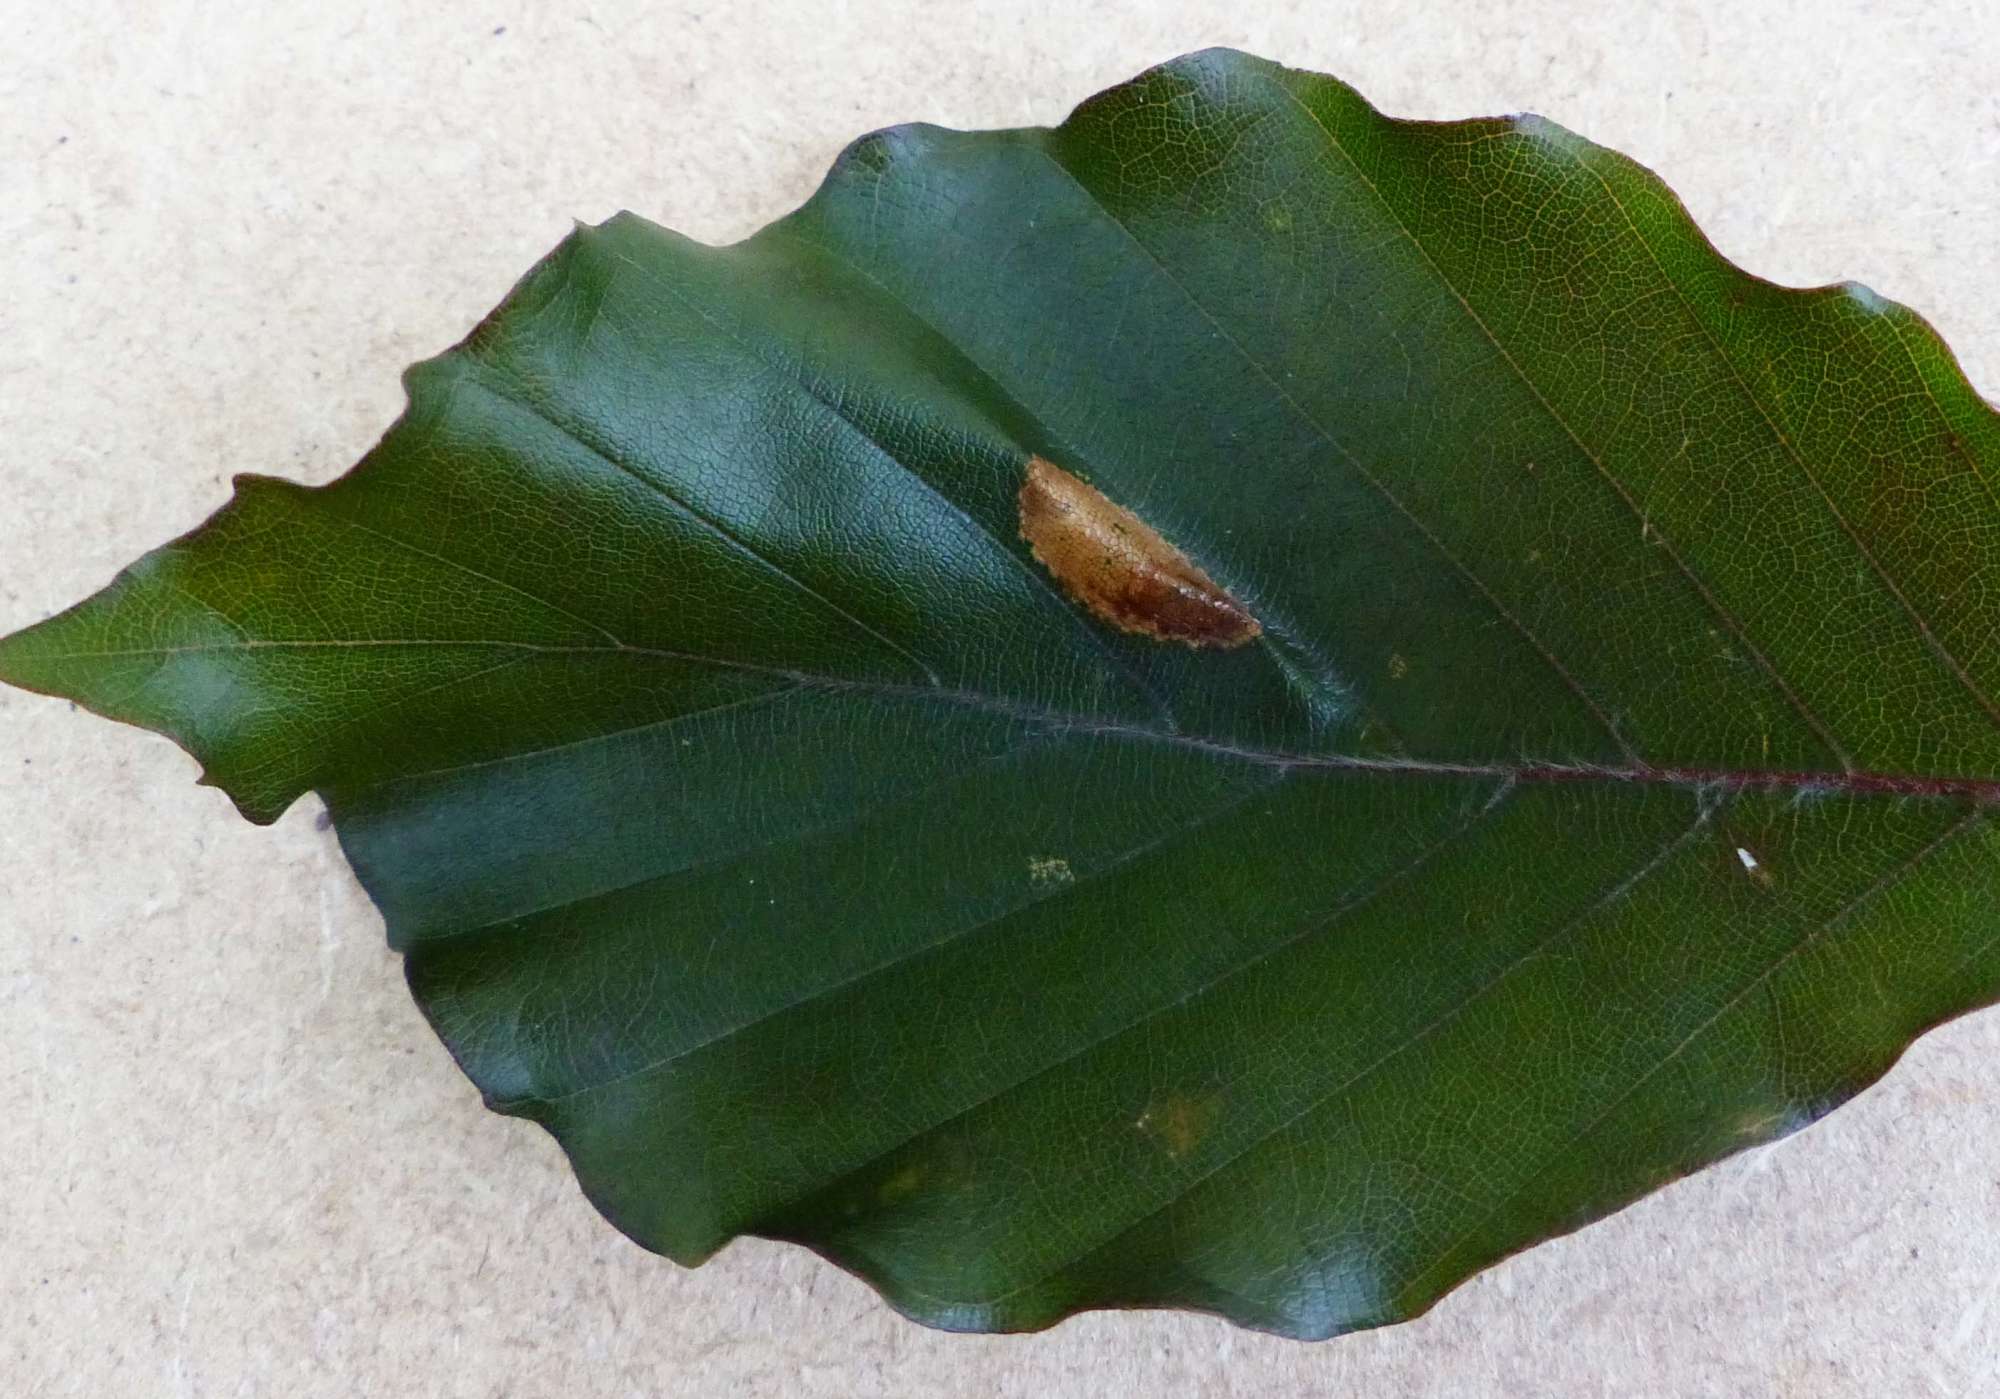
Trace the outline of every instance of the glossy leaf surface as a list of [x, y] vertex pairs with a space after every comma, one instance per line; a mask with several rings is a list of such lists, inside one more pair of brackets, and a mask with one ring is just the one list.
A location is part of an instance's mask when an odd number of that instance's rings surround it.
[[[460, 348], [410, 371], [410, 410], [354, 473], [322, 490], [245, 477], [228, 507], [73, 611], [0, 643], [0, 676], [173, 735], [254, 820], [319, 790], [442, 1039], [494, 1106], [548, 1126], [599, 1208], [638, 1241], [691, 1264], [743, 1231], [802, 1241], [862, 1274], [907, 1314], [944, 1327], [1025, 1329], [1108, 1304], [1197, 1306], [1288, 1335], [1320, 1336], [1413, 1315], [1480, 1266], [1730, 1152], [1800, 1127], [1874, 1079], [1922, 1028], [1999, 995], [2000, 423], [1921, 320], [1859, 288], [1783, 291], [1728, 266], [1649, 173], [1540, 119], [1398, 123], [1331, 79], [1207, 52], [1096, 97], [1053, 131], [893, 130], [857, 141], [806, 207], [736, 247], [706, 248], [627, 215], [569, 237]], [[1142, 524], [1227, 641], [1189, 645], [1107, 620], [1022, 537], [1021, 489], [1039, 457]]]

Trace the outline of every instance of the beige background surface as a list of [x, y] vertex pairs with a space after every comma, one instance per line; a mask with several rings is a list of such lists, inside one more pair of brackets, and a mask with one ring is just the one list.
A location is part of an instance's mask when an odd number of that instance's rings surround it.
[[[1417, 1323], [1313, 1347], [1275, 1341], [1197, 1317], [1099, 1314], [1035, 1338], [947, 1338], [896, 1319], [855, 1281], [795, 1250], [744, 1242], [694, 1273], [640, 1253], [590, 1212], [538, 1130], [485, 1114], [412, 1009], [377, 922], [308, 801], [268, 832], [245, 826], [164, 742], [10, 691], [0, 714], [0, 1394], [114, 1396], [1137, 1395], [1994, 1395], [2000, 1384], [2000, 1012], [1967, 1018], [1924, 1040], [1888, 1079], [1833, 1119], [1486, 1273]], [[708, 240], [736, 238], [798, 202], [848, 137], [903, 118], [977, 127], [1058, 120], [1075, 100], [1173, 53], [1221, 41], [1345, 76], [1393, 113], [1445, 117], [1534, 108], [1660, 169], [1731, 257], [1785, 283], [1856, 277], [1933, 317], [1989, 397], [2000, 392], [2000, 8], [1987, 0], [1701, 5], [1152, 3], [1146, 6], [738, 3], [120, 0], [0, 0], [0, 631], [44, 616], [220, 504], [237, 469], [325, 480], [356, 459], [400, 409], [399, 368], [456, 340], [568, 226], [627, 206]]]

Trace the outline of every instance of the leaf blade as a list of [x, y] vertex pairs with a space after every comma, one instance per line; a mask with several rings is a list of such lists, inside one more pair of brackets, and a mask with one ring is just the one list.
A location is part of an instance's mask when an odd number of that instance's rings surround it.
[[[571, 236], [461, 347], [411, 373], [412, 410], [356, 472], [319, 492], [251, 480], [216, 519], [67, 615], [0, 643], [0, 674], [174, 734], [254, 819], [320, 789], [433, 1025], [492, 1104], [550, 1127], [600, 1209], [641, 1242], [693, 1263], [741, 1231], [796, 1239], [859, 1271], [919, 1320], [974, 1329], [1042, 1327], [1085, 1305], [1198, 1305], [1284, 1334], [1320, 1336], [1415, 1314], [1474, 1268], [1729, 1152], [1800, 1126], [1877, 1076], [1923, 1026], [1996, 995], [1991, 805], [2000, 789], [1989, 596], [2000, 422], [1917, 319], [1853, 291], [1784, 292], [1727, 265], [1652, 175], [1536, 118], [1437, 126], [1387, 120], [1337, 82], [1218, 51], [1179, 60], [1088, 102], [1054, 132], [888, 131], [855, 143], [805, 208], [733, 249], [703, 249], [627, 216]], [[1200, 654], [1099, 626], [1055, 588], [1017, 528], [1021, 472], [1042, 455], [1132, 513], [1264, 626], [1254, 645]]]

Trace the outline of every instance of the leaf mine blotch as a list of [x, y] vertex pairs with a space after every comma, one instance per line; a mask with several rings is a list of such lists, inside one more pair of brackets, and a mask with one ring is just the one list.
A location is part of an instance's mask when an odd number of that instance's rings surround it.
[[1068, 471], [1039, 456], [1031, 457], [1019, 495], [1020, 532], [1036, 556], [1072, 598], [1101, 620], [1127, 632], [1196, 647], [1235, 648], [1261, 635], [1261, 623], [1177, 548], [1138, 517]]

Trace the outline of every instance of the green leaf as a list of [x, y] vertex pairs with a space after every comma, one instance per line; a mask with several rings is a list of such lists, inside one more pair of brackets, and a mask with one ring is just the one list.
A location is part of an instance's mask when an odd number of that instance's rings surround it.
[[[800, 1241], [865, 1276], [908, 1315], [942, 1327], [1023, 1329], [1099, 1305], [1191, 1306], [1299, 1337], [1410, 1317], [1476, 1269], [1731, 1152], [1799, 1128], [1875, 1079], [1923, 1028], [1999, 995], [2000, 421], [1918, 317], [1857, 287], [1785, 291], [1727, 265], [1650, 173], [1535, 117], [1438, 125], [1386, 120], [1340, 83], [1222, 51], [1181, 59], [1091, 100], [1053, 131], [888, 130], [853, 144], [808, 205], [739, 246], [714, 250], [627, 216], [575, 232], [458, 348], [409, 372], [410, 409], [356, 471], [324, 490], [247, 477], [221, 513], [72, 611], [0, 643], [0, 675], [176, 737], [253, 820], [319, 790], [430, 1020], [494, 1107], [544, 1123], [605, 1215], [640, 1243], [692, 1264], [744, 1231]], [[1033, 457], [1061, 484], [1034, 548], [1019, 513]], [[1166, 589], [1208, 610], [1147, 634]]]

